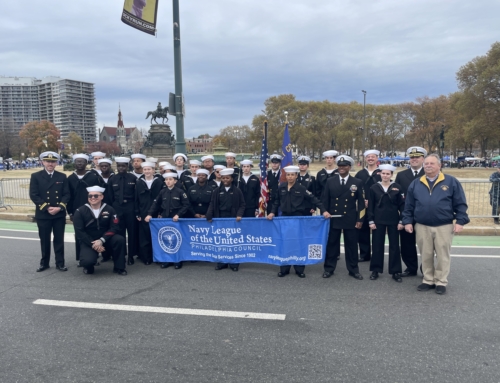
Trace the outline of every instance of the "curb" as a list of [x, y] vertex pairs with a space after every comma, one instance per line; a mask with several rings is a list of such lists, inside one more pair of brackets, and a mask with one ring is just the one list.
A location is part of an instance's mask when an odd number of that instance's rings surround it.
[[[460, 234], [455, 234], [458, 236], [500, 236], [500, 226], [496, 227], [482, 226], [465, 226], [463, 230]], [[33, 220], [34, 213], [18, 213], [4, 212], [0, 212], [0, 220], [23, 221], [30, 222], [34, 222], [34, 218]], [[66, 224], [73, 224], [67, 217]]]

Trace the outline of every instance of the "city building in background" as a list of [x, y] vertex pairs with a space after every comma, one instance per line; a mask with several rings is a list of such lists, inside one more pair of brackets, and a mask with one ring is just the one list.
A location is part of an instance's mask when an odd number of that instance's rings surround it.
[[121, 109], [119, 108], [117, 125], [116, 127], [104, 126], [100, 132], [99, 137], [99, 141], [105, 142], [116, 143], [123, 153], [138, 153], [142, 147], [144, 140], [141, 131], [136, 127], [125, 128], [122, 117]]
[[187, 153], [199, 153], [212, 152], [213, 148], [212, 137], [194, 138], [195, 137], [191, 138], [185, 138], [186, 148]]
[[0, 129], [9, 131], [20, 130], [22, 126], [31, 121], [47, 120], [53, 123], [61, 131], [61, 138], [66, 138], [70, 132], [75, 131], [86, 143], [95, 142], [96, 120], [96, 110], [94, 84], [75, 80], [65, 79], [58, 77], [47, 77], [40, 79], [32, 77], [0, 77]]

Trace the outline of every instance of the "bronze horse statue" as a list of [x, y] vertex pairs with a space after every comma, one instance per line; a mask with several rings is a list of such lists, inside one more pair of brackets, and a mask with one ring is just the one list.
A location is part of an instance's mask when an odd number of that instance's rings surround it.
[[152, 124], [154, 119], [156, 124], [158, 124], [157, 119], [158, 118], [162, 118], [162, 124], [165, 124], [165, 118], [167, 123], [168, 121], [168, 113], [169, 109], [168, 106], [162, 109], [161, 102], [159, 102], [156, 110], [154, 111], [149, 111], [147, 114], [146, 119], [148, 119], [151, 115], [151, 119], [150, 123]]

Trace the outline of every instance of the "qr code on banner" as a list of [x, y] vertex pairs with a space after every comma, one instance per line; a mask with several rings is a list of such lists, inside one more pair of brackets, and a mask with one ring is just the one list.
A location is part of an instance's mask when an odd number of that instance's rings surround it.
[[322, 259], [322, 245], [320, 244], [312, 244], [308, 245], [308, 259]]

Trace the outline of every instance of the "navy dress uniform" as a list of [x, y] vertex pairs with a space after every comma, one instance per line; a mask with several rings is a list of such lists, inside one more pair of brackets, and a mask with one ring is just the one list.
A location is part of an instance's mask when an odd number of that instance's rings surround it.
[[[209, 222], [214, 218], [227, 218], [231, 217], [235, 218], [243, 216], [245, 209], [245, 202], [243, 194], [240, 189], [234, 186], [231, 180], [230, 186], [225, 186], [223, 183], [212, 192], [212, 199], [206, 214], [206, 218]], [[232, 176], [235, 170], [231, 168], [221, 170], [221, 175], [228, 175]], [[228, 263], [217, 263], [215, 269], [218, 270], [224, 269], [228, 267]], [[234, 271], [239, 271], [239, 264], [234, 263], [229, 267]]]
[[[269, 194], [269, 199], [267, 207], [267, 211], [268, 215], [271, 212], [273, 204], [277, 197], [277, 193], [280, 182], [281, 172], [281, 168], [276, 170], [270, 169], [267, 172], [267, 179]], [[278, 154], [272, 154], [270, 157], [270, 163], [281, 164], [282, 156]]]
[[[127, 275], [125, 268], [125, 255], [126, 249], [125, 238], [117, 233], [120, 229], [118, 217], [115, 210], [101, 200], [94, 205], [88, 203], [76, 209], [73, 220], [74, 224], [76, 237], [78, 238], [80, 249], [80, 264], [83, 268], [85, 274], [94, 274], [94, 266], [97, 262], [99, 253], [94, 247], [95, 241], [99, 241], [107, 252], [112, 254], [114, 265], [113, 272], [123, 275]], [[98, 193], [102, 194], [107, 189], [97, 186], [87, 188], [88, 193], [95, 196], [91, 201], [99, 201], [95, 197]]]
[[[169, 187], [167, 186], [162, 189], [159, 194], [154, 200], [146, 216], [153, 217], [161, 216], [161, 218], [173, 218], [176, 216], [183, 218], [190, 208], [189, 200], [186, 193], [182, 188], [175, 186]], [[163, 175], [164, 179], [171, 178], [177, 179], [177, 173], [172, 173], [164, 173]], [[174, 264], [176, 269], [180, 269], [182, 266], [182, 261]], [[162, 263], [161, 267], [164, 268], [168, 267], [169, 263]]]
[[[127, 238], [128, 248], [128, 264], [131, 265], [134, 263], [133, 256], [137, 254], [137, 222], [135, 214], [135, 190], [137, 177], [132, 174], [118, 170], [118, 173], [107, 183], [107, 191], [113, 207], [117, 213], [120, 223], [120, 235]], [[128, 165], [130, 161], [128, 157], [116, 157], [115, 162], [119, 165], [123, 166], [124, 164]]]
[[[258, 210], [259, 206], [260, 188], [261, 190], [260, 181], [256, 175], [252, 174], [250, 176], [246, 176], [242, 174], [238, 183], [238, 187], [242, 192], [244, 197], [245, 203], [245, 211], [243, 217], [247, 217], [251, 218], [256, 216], [256, 210]], [[244, 160], [239, 163], [242, 165], [247, 165], [253, 166], [252, 161], [250, 160]]]
[[[339, 168], [339, 175], [329, 179], [322, 193], [321, 201], [324, 207], [331, 215], [330, 228], [327, 246], [327, 252], [324, 267], [324, 272], [323, 277], [328, 278], [334, 273], [340, 252], [340, 238], [343, 231], [346, 263], [347, 269], [350, 275], [357, 279], [363, 279], [359, 273], [358, 262], [358, 249], [357, 244], [359, 227], [365, 218], [366, 212], [364, 198], [362, 181], [349, 175], [348, 169], [343, 177]], [[349, 156], [339, 156], [337, 166], [350, 169], [354, 162]]]
[[[73, 220], [73, 216], [76, 210], [81, 206], [85, 205], [88, 201], [88, 195], [87, 188], [93, 186], [104, 186], [106, 185], [99, 173], [94, 168], [93, 170], [87, 171], [83, 175], [79, 175], [76, 171], [69, 176], [68, 177], [68, 183], [70, 191], [70, 199], [67, 210], [71, 220]], [[76, 260], [79, 261], [80, 257], [80, 247], [78, 239], [75, 234], [75, 240]], [[73, 154], [73, 160], [82, 159], [88, 163], [89, 157], [85, 154]]]
[[[409, 234], [406, 230], [402, 230], [399, 232], [401, 244], [401, 257], [406, 266], [406, 270], [402, 274], [403, 277], [416, 276], [418, 268], [418, 257], [416, 243], [416, 236], [415, 231]], [[402, 197], [406, 200], [408, 189], [411, 183], [416, 179], [420, 179], [425, 173], [422, 165], [419, 169], [415, 170], [411, 168], [398, 173], [395, 179], [395, 182], [400, 185]], [[427, 155], [427, 151], [423, 148], [415, 146], [416, 147], [411, 147], [407, 150], [407, 154], [410, 158], [410, 165], [413, 158], [419, 157], [423, 158]], [[414, 221], [412, 225], [416, 225]]]
[[[208, 208], [210, 204], [214, 190], [215, 190], [214, 183], [210, 183], [207, 181], [204, 185], [196, 184], [191, 186], [187, 194], [191, 205], [191, 214], [194, 218], [196, 214], [197, 215], [206, 216]], [[202, 173], [206, 175], [208, 180], [209, 172], [205, 169], [197, 169], [197, 175]]]
[[[391, 182], [385, 190], [383, 182], [379, 182], [371, 187], [368, 197], [369, 202], [367, 210], [368, 220], [372, 230], [373, 244], [373, 250], [370, 265], [370, 280], [376, 280], [379, 273], [383, 273], [384, 265], [385, 239], [387, 233], [389, 244], [389, 255], [388, 270], [392, 277], [397, 282], [402, 282], [401, 275], [402, 270], [399, 240], [398, 225], [402, 225], [401, 217], [404, 209], [404, 200], [401, 194], [401, 187], [397, 183]], [[379, 169], [382, 171], [387, 170], [392, 173], [397, 169], [391, 165], [380, 165]]]
[[[331, 178], [338, 174], [338, 169], [329, 169], [323, 168], [317, 173], [316, 178], [316, 187], [315, 185], [316, 197], [321, 198], [322, 193], [326, 186], [327, 181]], [[338, 152], [334, 150], [329, 150], [322, 153], [323, 157], [331, 157], [335, 158], [338, 156]]]
[[[283, 182], [278, 189], [277, 197], [273, 204], [271, 214], [267, 216], [269, 219], [278, 214], [278, 209], [282, 211], [282, 216], [305, 216], [311, 214], [306, 214], [304, 207], [305, 205], [320, 209], [321, 214], [325, 213], [325, 210], [321, 202], [309, 191], [306, 188], [295, 181], [291, 187], [288, 182]], [[285, 265], [280, 267], [280, 272], [278, 273], [278, 277], [283, 277], [289, 274], [292, 265]], [[293, 265], [296, 273], [301, 278], [305, 278], [305, 265]], [[283, 169], [286, 173], [299, 173], [299, 168], [296, 166], [288, 166]]]
[[[371, 258], [371, 241], [370, 235], [371, 233], [367, 217], [365, 214], [365, 218], [363, 221], [363, 225], [358, 234], [359, 253], [360, 261], [369, 261]], [[366, 168], [364, 168], [356, 173], [355, 177], [361, 180], [362, 182], [365, 197], [367, 200], [370, 190], [371, 186], [382, 180], [381, 179], [379, 174], [381, 170], [377, 168], [370, 173]], [[370, 154], [374, 154], [378, 156], [381, 153], [377, 150], [367, 150], [364, 154], [365, 157]]]
[[[144, 176], [136, 180], [135, 195], [135, 212], [136, 218], [142, 219], [138, 221], [139, 233], [138, 239], [139, 245], [139, 257], [145, 265], [151, 264], [153, 260], [151, 233], [149, 223], [144, 221], [154, 201], [161, 191], [165, 186], [161, 178], [155, 177], [151, 180], [146, 180]], [[142, 168], [150, 166], [154, 169], [155, 163], [146, 161], [141, 164]]]
[[[310, 175], [308, 171], [303, 175], [299, 172], [297, 180], [298, 183], [303, 186], [311, 193], [316, 196], [316, 181], [315, 177]], [[303, 209], [304, 211], [304, 215], [312, 215], [315, 213], [310, 211], [316, 209], [309, 201], [304, 201]], [[297, 158], [299, 165], [299, 171], [300, 169], [300, 165], [306, 165], [308, 166], [310, 162], [310, 158], [307, 156], [300, 156]]]
[[[29, 191], [30, 198], [36, 206], [35, 211], [35, 217], [37, 224], [41, 247], [41, 256], [40, 267], [36, 270], [39, 272], [49, 268], [51, 245], [51, 233], [54, 237], [53, 242], [54, 248], [56, 268], [61, 271], [66, 271], [64, 255], [64, 235], [67, 209], [67, 205], [70, 199], [70, 194], [67, 176], [64, 174], [54, 170], [60, 155], [54, 152], [49, 151], [41, 154], [40, 158], [44, 163], [44, 169], [31, 175]], [[53, 208], [60, 208], [60, 211], [55, 214], [50, 214]]]

